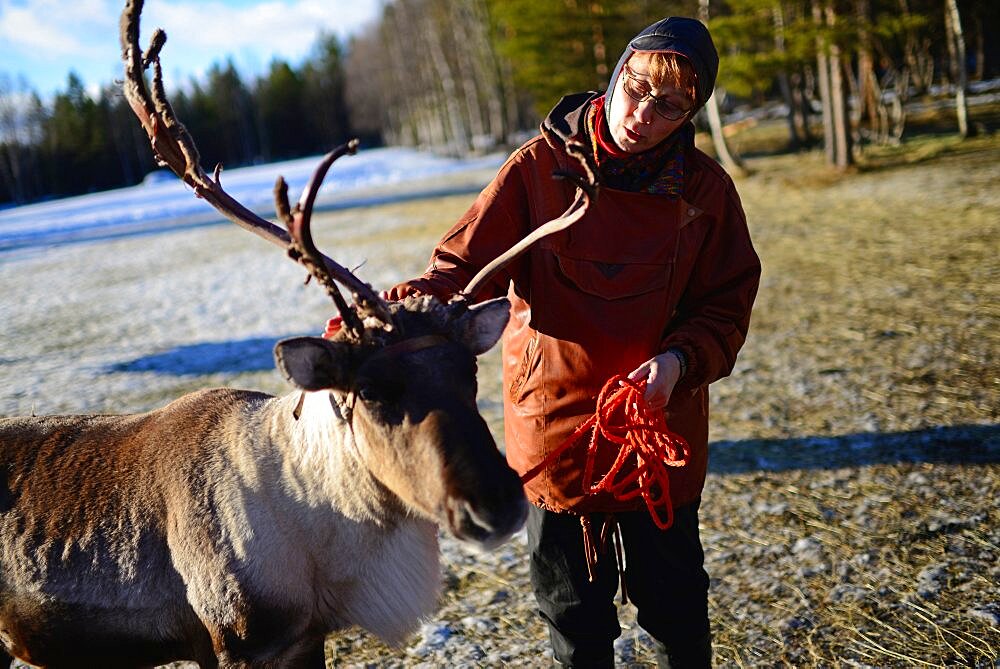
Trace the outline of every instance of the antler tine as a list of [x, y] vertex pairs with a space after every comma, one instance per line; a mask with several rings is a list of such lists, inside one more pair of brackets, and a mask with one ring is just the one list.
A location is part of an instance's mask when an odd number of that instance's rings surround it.
[[599, 186], [597, 174], [597, 166], [593, 155], [584, 144], [576, 140], [569, 140], [566, 144], [567, 153], [577, 159], [584, 171], [583, 175], [566, 170], [557, 170], [552, 176], [568, 179], [576, 184], [589, 198], [588, 202], [596, 199]]
[[303, 241], [303, 218], [297, 210], [293, 215], [288, 202], [288, 186], [283, 177], [279, 176], [276, 181], [274, 191], [276, 211], [280, 220], [285, 223], [291, 238], [287, 251], [288, 256], [303, 265], [309, 272], [306, 282], [314, 275], [334, 302], [337, 309], [347, 325], [347, 330], [353, 338], [359, 339], [363, 327], [363, 323], [345, 301], [338, 287], [326, 270], [325, 265], [319, 260], [321, 256], [313, 244], [306, 219], [306, 228]]
[[[155, 156], [160, 164], [167, 167], [193, 188], [195, 194], [205, 200], [224, 216], [241, 227], [284, 249], [289, 249], [293, 243], [289, 233], [251, 211], [224, 191], [219, 180], [220, 167], [216, 168], [214, 179], [203, 171], [196, 145], [184, 126], [177, 118], [165, 94], [159, 55], [167, 35], [159, 29], [154, 32], [149, 50], [144, 54], [139, 46], [139, 21], [144, 2], [140, 0], [127, 0], [120, 22], [120, 36], [125, 72], [123, 87], [125, 96], [148, 136]], [[377, 317], [388, 331], [392, 329], [388, 308], [372, 289], [347, 269], [319, 252], [310, 241], [308, 254], [291, 252], [331, 293], [329, 286], [337, 290], [331, 280], [336, 280], [350, 290], [361, 313]], [[306, 233], [319, 185], [333, 161], [345, 153], [355, 153], [357, 146], [357, 139], [327, 154], [317, 169], [292, 217], [304, 215]], [[343, 299], [333, 298], [348, 323], [352, 322]], [[143, 72], [152, 64], [153, 70], [152, 90], [147, 88]], [[327, 280], [319, 278], [317, 268], [322, 268]], [[284, 214], [279, 208], [279, 218], [290, 213], [286, 205]], [[287, 204], [287, 189], [283, 197]]]
[[560, 170], [553, 173], [553, 177], [570, 179], [577, 185], [576, 197], [562, 215], [538, 227], [501, 255], [485, 266], [456, 297], [456, 301], [471, 301], [475, 296], [496, 274], [542, 238], [568, 228], [583, 217], [593, 201], [597, 198], [599, 188], [596, 165], [592, 156], [585, 146], [576, 140], [570, 139], [565, 144], [567, 152], [581, 163], [584, 171], [583, 175], [567, 171]]
[[[355, 155], [360, 142], [355, 138], [329, 152], [317, 167], [302, 194], [293, 214], [302, 221], [298, 226], [300, 238], [290, 229], [293, 237], [300, 245], [311, 248], [310, 254], [314, 254], [318, 258], [322, 258], [312, 241], [311, 232], [311, 216], [319, 188], [328, 170], [337, 159], [346, 154]], [[338, 265], [337, 271], [332, 273], [334, 278], [351, 291], [353, 300], [361, 314], [374, 316], [384, 325], [386, 330], [392, 330], [392, 317], [384, 300], [367, 284], [358, 279], [352, 272]], [[326, 270], [331, 271], [330, 263], [326, 263]], [[317, 278], [326, 285], [325, 281]]]
[[358, 141], [354, 139], [338, 147], [326, 155], [314, 172], [293, 211], [288, 209], [287, 184], [280, 176], [275, 188], [276, 206], [279, 215], [286, 223], [291, 239], [288, 254], [305, 266], [313, 277], [323, 286], [335, 303], [351, 336], [359, 340], [364, 329], [363, 321], [359, 313], [349, 307], [343, 298], [336, 284], [336, 279], [352, 290], [359, 312], [376, 316], [390, 330], [392, 319], [385, 304], [368, 285], [357, 279], [353, 274], [346, 270], [346, 277], [331, 272], [314, 243], [311, 232], [311, 217], [317, 193], [328, 169], [340, 156], [356, 153]]

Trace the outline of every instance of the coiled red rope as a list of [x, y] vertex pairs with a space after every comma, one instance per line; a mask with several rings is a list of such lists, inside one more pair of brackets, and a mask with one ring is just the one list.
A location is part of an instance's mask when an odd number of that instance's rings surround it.
[[[582, 486], [587, 494], [610, 493], [619, 501], [626, 501], [641, 495], [653, 520], [660, 529], [667, 530], [673, 524], [673, 508], [670, 498], [668, 467], [684, 467], [690, 458], [690, 448], [685, 439], [667, 428], [664, 410], [652, 410], [644, 400], [645, 381], [634, 382], [621, 374], [607, 380], [598, 397], [595, 414], [578, 426], [571, 435], [541, 462], [522, 476], [522, 482], [526, 483], [555, 461], [563, 452], [577, 444], [589, 432], [590, 438], [587, 448]], [[617, 447], [618, 452], [614, 462], [607, 471], [596, 480], [594, 469], [598, 450]]]

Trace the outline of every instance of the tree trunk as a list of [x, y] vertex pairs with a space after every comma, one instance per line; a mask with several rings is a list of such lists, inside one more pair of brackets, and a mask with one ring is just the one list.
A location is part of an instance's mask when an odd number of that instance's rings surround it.
[[448, 5], [451, 28], [458, 34], [466, 36], [464, 45], [455, 49], [456, 62], [471, 142], [472, 149], [477, 150], [484, 144], [487, 133], [488, 119], [484, 117], [479, 88], [482, 81], [481, 69], [475, 62], [480, 56], [473, 38], [476, 29], [473, 24], [474, 20], [466, 3], [455, 0], [448, 0]]
[[[928, 40], [919, 41], [916, 31], [913, 27], [907, 27], [904, 42], [904, 60], [911, 81], [918, 94], [926, 92], [932, 83], [934, 66], [933, 60], [930, 56], [930, 45]], [[910, 10], [908, 0], [899, 0], [900, 11], [905, 25], [912, 25], [912, 14]], [[902, 86], [907, 88], [910, 82], [903, 82]]]
[[[789, 147], [794, 151], [800, 149], [802, 145], [796, 121], [796, 108], [789, 76], [787, 71], [783, 66], [777, 76], [778, 81], [782, 96], [788, 109], [787, 119], [789, 134]], [[782, 8], [779, 1], [772, 7], [772, 14], [774, 29], [775, 51], [783, 58], [786, 52], [784, 30], [784, 20]]]
[[845, 169], [854, 163], [852, 149], [851, 127], [846, 92], [839, 46], [831, 43], [830, 68], [831, 103], [833, 110], [833, 116], [836, 151], [835, 165], [840, 169]]
[[[398, 133], [402, 136], [411, 135], [416, 146], [439, 147], [444, 144], [448, 133], [444, 126], [446, 119], [441, 106], [441, 90], [439, 78], [434, 68], [433, 58], [411, 56], [415, 52], [426, 53], [429, 49], [427, 42], [433, 41], [424, 34], [424, 21], [421, 17], [423, 6], [414, 7], [415, 2], [404, 0], [389, 4], [391, 24], [385, 26], [382, 36], [383, 45], [390, 58], [389, 74], [392, 82], [391, 87], [382, 92], [387, 105], [401, 106]], [[450, 103], [456, 103], [453, 96]]]
[[[718, 96], [714, 92], [706, 103], [705, 108], [717, 157], [724, 168], [732, 176], [742, 176], [746, 174], [746, 170], [742, 163], [735, 158], [730, 152], [724, 136], [718, 102]], [[710, 0], [699, 0], [699, 19], [707, 26], [710, 13]]]
[[803, 74], [801, 66], [791, 73], [790, 78], [793, 111], [792, 116], [798, 133], [802, 140], [804, 146], [811, 146], [814, 140], [809, 125], [812, 108], [810, 99], [807, 93], [806, 78]]
[[[835, 146], [835, 165], [840, 169], [845, 169], [853, 163], [849, 118], [841, 58], [841, 49], [835, 40], [830, 40], [829, 45], [829, 61], [832, 116], [834, 126]], [[831, 28], [835, 27], [836, 17], [833, 3], [828, 0], [825, 10], [826, 23]]]
[[434, 68], [443, 98], [436, 107], [446, 110], [448, 119], [447, 128], [450, 141], [446, 141], [458, 155], [466, 155], [470, 148], [469, 128], [461, 109], [458, 90], [452, 68], [447, 59], [442, 42], [441, 28], [431, 15], [424, 18], [424, 32], [430, 58]]
[[117, 157], [122, 180], [127, 184], [135, 184], [139, 179], [135, 171], [135, 167], [131, 160], [132, 153], [128, 144], [129, 137], [128, 128], [124, 123], [120, 123], [121, 117], [118, 110], [125, 103], [119, 99], [118, 104], [113, 100], [108, 101], [104, 109], [108, 132]]
[[824, 139], [824, 148], [827, 165], [836, 165], [836, 153], [834, 137], [833, 109], [827, 39], [823, 32], [822, 9], [818, 0], [814, 0], [812, 7], [813, 19], [818, 31], [816, 40], [817, 68], [817, 85], [821, 102]]
[[720, 163], [731, 176], [746, 176], [746, 169], [730, 152], [724, 135], [718, 103], [718, 91], [723, 90], [717, 88], [705, 106], [714, 148]]
[[488, 7], [485, 0], [452, 0], [467, 16], [469, 29], [464, 37], [473, 55], [472, 60], [475, 69], [479, 98], [478, 102], [490, 146], [495, 146], [506, 143], [512, 124], [516, 123], [516, 116], [507, 116], [505, 103], [508, 98], [517, 99], [513, 89], [509, 90], [503, 80], [501, 59], [490, 36], [491, 20]]
[[15, 203], [20, 204], [24, 202], [24, 196], [20, 174], [20, 143], [18, 138], [21, 134], [20, 128], [21, 120], [18, 111], [18, 91], [14, 89], [13, 84], [5, 73], [0, 73], [0, 180]]
[[856, 0], [856, 11], [859, 30], [858, 41], [857, 70], [859, 114], [859, 122], [866, 118], [871, 140], [877, 143], [886, 143], [888, 136], [888, 129], [885, 122], [886, 116], [880, 88], [875, 71], [874, 52], [870, 28], [871, 18], [871, 9], [870, 0]]
[[[396, 142], [405, 144], [405, 129], [408, 124], [414, 124], [412, 135], [414, 144], [419, 144], [420, 138], [416, 128], [417, 120], [413, 106], [413, 99], [403, 75], [405, 64], [405, 59], [401, 52], [399, 36], [407, 23], [400, 16], [404, 9], [401, 3], [392, 7], [393, 11], [384, 13], [385, 18], [380, 34], [382, 46], [389, 62], [386, 72], [391, 85], [386, 91], [381, 86], [379, 92], [380, 103], [388, 110], [393, 110], [386, 116], [390, 121], [389, 134], [396, 136]], [[395, 101], [388, 95], [388, 91], [394, 91], [398, 94]]]
[[973, 17], [974, 32], [973, 37], [973, 42], [975, 46], [975, 69], [971, 78], [976, 81], [982, 81], [984, 74], [985, 49], [984, 28], [982, 18], [978, 15]]
[[18, 145], [12, 142], [5, 142], [0, 145], [0, 183], [10, 195], [13, 202], [18, 205], [24, 203], [25, 199], [22, 187], [22, 182], [19, 176], [19, 168], [20, 162]]
[[956, 108], [959, 133], [962, 138], [968, 137], [970, 133], [968, 118], [968, 107], [966, 97], [966, 92], [968, 81], [966, 63], [966, 48], [957, 0], [945, 0], [945, 23], [948, 36], [949, 51], [952, 55], [952, 62], [951, 66], [956, 92]]

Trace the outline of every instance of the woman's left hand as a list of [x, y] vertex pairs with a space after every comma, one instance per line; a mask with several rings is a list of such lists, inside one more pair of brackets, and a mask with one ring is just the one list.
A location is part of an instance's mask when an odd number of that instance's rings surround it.
[[627, 376], [632, 381], [646, 381], [645, 400], [652, 409], [664, 409], [681, 374], [680, 364], [676, 356], [668, 352], [656, 356], [645, 362]]

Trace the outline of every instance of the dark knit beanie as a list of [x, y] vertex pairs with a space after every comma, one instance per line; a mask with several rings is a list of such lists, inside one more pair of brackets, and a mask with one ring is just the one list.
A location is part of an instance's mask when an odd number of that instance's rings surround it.
[[626, 61], [635, 53], [652, 52], [674, 53], [685, 57], [691, 65], [697, 77], [696, 85], [697, 97], [695, 108], [701, 108], [712, 94], [718, 70], [719, 60], [716, 49], [706, 26], [698, 20], [684, 17], [669, 17], [650, 25], [631, 40], [621, 57], [612, 75], [606, 94], [606, 108], [609, 108], [618, 78]]

